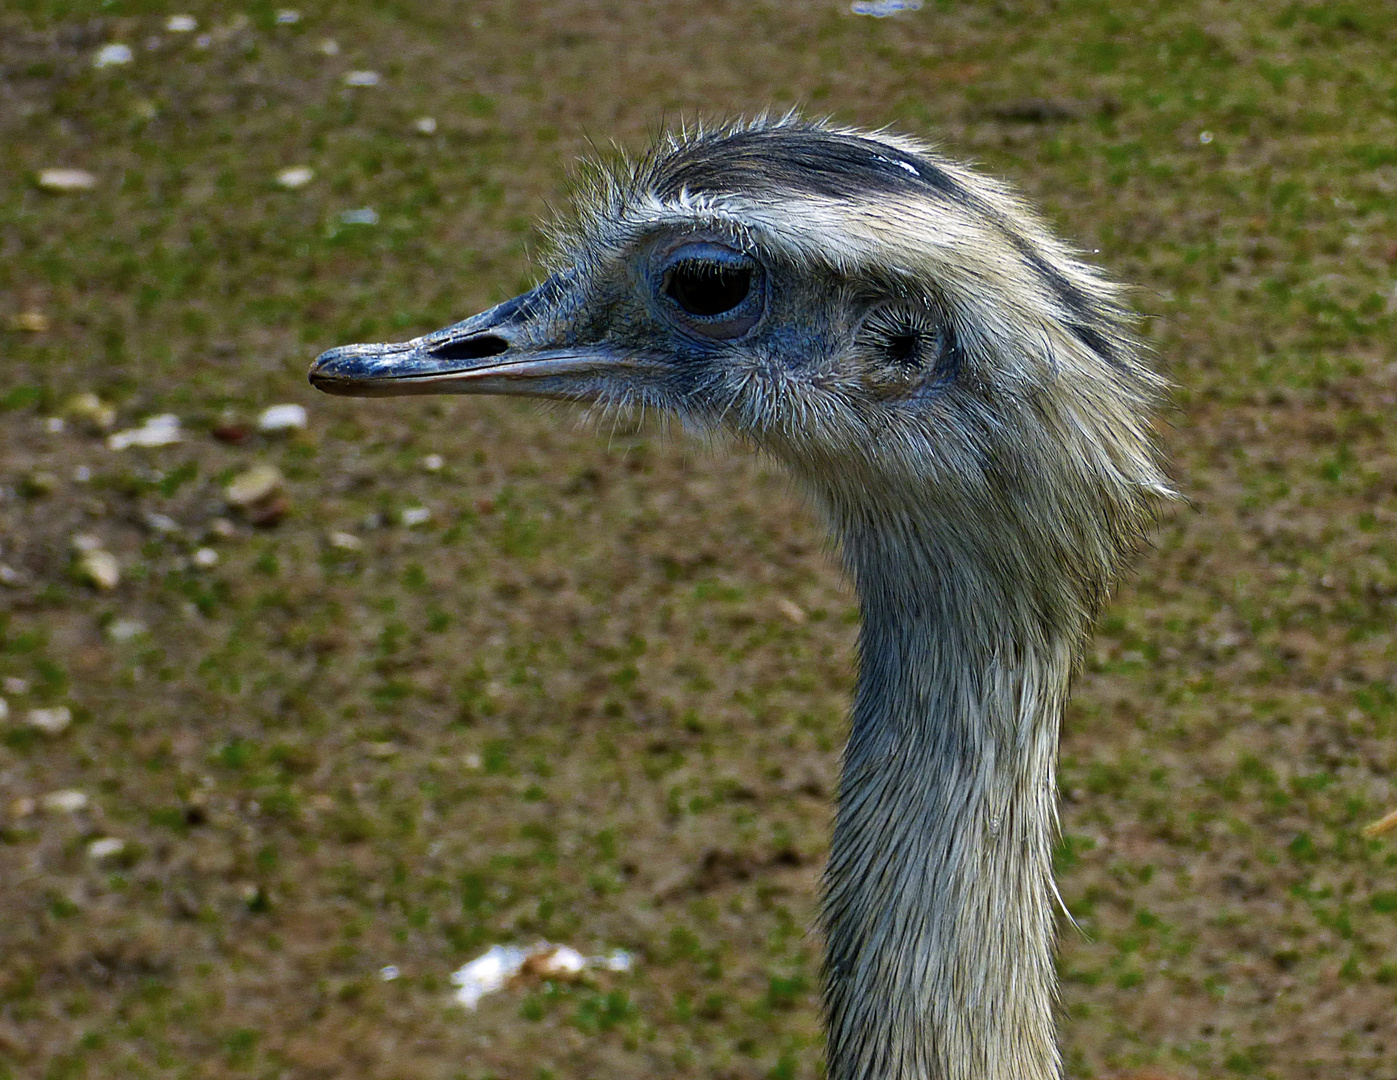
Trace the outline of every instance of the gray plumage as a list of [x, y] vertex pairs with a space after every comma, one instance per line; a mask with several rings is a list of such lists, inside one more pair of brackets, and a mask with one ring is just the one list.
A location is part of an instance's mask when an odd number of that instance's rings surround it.
[[863, 613], [859, 672], [825, 891], [825, 994], [831, 1080], [1048, 1080], [1061, 1075], [1054, 1020], [1052, 847], [1057, 833], [1055, 774], [1059, 725], [1070, 677], [1096, 614], [1170, 489], [1150, 438], [1150, 415], [1164, 387], [1142, 358], [1120, 290], [1065, 246], [1006, 187], [901, 136], [844, 129], [788, 117], [674, 135], [641, 160], [598, 169], [582, 184], [575, 218], [556, 229], [552, 275], [534, 291], [442, 331], [399, 345], [345, 346], [317, 359], [311, 382], [334, 394], [509, 393], [576, 401], [598, 408], [657, 408], [702, 431], [725, 431], [786, 464], [825, 514], [855, 585]]

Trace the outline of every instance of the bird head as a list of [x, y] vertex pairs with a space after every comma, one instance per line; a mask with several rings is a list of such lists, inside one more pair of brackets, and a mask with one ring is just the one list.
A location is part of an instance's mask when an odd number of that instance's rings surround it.
[[672, 414], [696, 429], [728, 431], [783, 460], [854, 528], [861, 513], [938, 518], [1040, 534], [1064, 552], [1094, 544], [1112, 565], [1135, 540], [1151, 499], [1169, 491], [1150, 444], [1149, 413], [1162, 384], [1143, 361], [1118, 289], [1055, 237], [1005, 186], [906, 138], [785, 117], [675, 135], [640, 159], [599, 168], [581, 184], [576, 215], [557, 229], [550, 274], [536, 289], [468, 319], [405, 343], [344, 346], [317, 358], [310, 382], [329, 393], [370, 396], [447, 393], [520, 395]]

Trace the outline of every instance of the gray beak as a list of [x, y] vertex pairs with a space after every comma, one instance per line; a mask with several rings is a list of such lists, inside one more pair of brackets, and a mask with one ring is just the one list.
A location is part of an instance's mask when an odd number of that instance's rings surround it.
[[597, 397], [608, 377], [627, 365], [598, 348], [547, 342], [542, 324], [551, 323], [560, 297], [567, 292], [570, 281], [557, 275], [535, 289], [445, 329], [403, 343], [346, 345], [326, 351], [316, 359], [308, 375], [312, 386], [327, 393], [348, 396], [394, 396], [436, 394], [504, 394], [586, 401]]

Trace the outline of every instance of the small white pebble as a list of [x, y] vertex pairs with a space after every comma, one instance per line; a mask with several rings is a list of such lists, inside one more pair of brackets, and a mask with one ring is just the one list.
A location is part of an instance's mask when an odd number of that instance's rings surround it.
[[95, 188], [97, 181], [95, 174], [85, 170], [68, 168], [42, 169], [38, 174], [38, 184], [43, 189], [55, 192], [72, 192], [89, 190]]
[[432, 453], [422, 459], [422, 466], [426, 471], [433, 472], [439, 471], [445, 466], [444, 458], [439, 454]]
[[376, 71], [366, 70], [359, 70], [346, 73], [344, 80], [345, 85], [353, 87], [370, 87], [377, 86], [380, 81], [380, 76]]
[[65, 421], [60, 417], [49, 417], [44, 419], [44, 427], [45, 431], [51, 434], [58, 434], [63, 432], [65, 428]]
[[356, 536], [350, 533], [341, 531], [335, 531], [330, 533], [327, 539], [330, 546], [341, 550], [354, 551], [362, 548], [363, 542]]
[[295, 189], [305, 186], [313, 180], [315, 175], [313, 170], [308, 167], [301, 166], [284, 169], [277, 174], [277, 183], [284, 188]]
[[380, 977], [383, 981], [393, 981], [400, 977], [400, 971], [398, 967], [390, 964], [381, 968], [379, 973]]
[[482, 766], [482, 757], [477, 753], [466, 753], [462, 759], [462, 763], [465, 768], [471, 770], [479, 770]]
[[107, 591], [114, 589], [120, 584], [120, 568], [118, 560], [112, 553], [99, 548], [82, 552], [78, 560], [78, 571], [83, 579], [100, 590]]
[[244, 508], [252, 506], [271, 496], [281, 489], [283, 482], [282, 474], [276, 467], [265, 463], [253, 466], [234, 477], [225, 490], [225, 497], [231, 505]]
[[12, 676], [4, 678], [2, 683], [4, 691], [9, 694], [20, 696], [27, 694], [29, 690], [29, 685], [28, 680], [20, 677]]
[[401, 512], [400, 519], [402, 524], [409, 528], [424, 524], [430, 520], [432, 515], [430, 509], [422, 506], [404, 508]]
[[132, 446], [147, 447], [159, 447], [182, 441], [181, 422], [176, 414], [160, 414], [146, 419], [140, 427], [117, 432], [108, 437], [107, 444], [111, 450], [122, 450]]
[[1201, 131], [1198, 137], [1200, 144], [1206, 145], [1212, 143], [1214, 140], [1214, 136], [1212, 132], [1207, 130]]
[[603, 957], [593, 958], [599, 962], [595, 965], [614, 972], [629, 972], [633, 966], [633, 957], [628, 951], [616, 949]]
[[155, 512], [147, 512], [144, 516], [143, 521], [149, 529], [157, 534], [170, 535], [181, 531], [178, 522], [166, 515]]
[[23, 575], [18, 571], [8, 565], [0, 564], [0, 583], [10, 587], [16, 587], [23, 583]]
[[49, 708], [37, 708], [29, 710], [26, 717], [26, 723], [31, 727], [50, 735], [59, 735], [71, 724], [72, 718], [71, 710], [66, 706], [57, 706]]
[[851, 13], [859, 15], [866, 15], [878, 18], [884, 18], [892, 16], [904, 11], [918, 11], [922, 6], [922, 0], [855, 0], [850, 6]]
[[103, 837], [93, 840], [88, 844], [87, 851], [89, 857], [95, 860], [102, 860], [120, 854], [126, 847], [125, 841], [114, 837]]
[[359, 209], [343, 211], [339, 216], [340, 221], [345, 224], [351, 224], [374, 225], [378, 223], [379, 217], [376, 211], [371, 208], [361, 208]]
[[93, 65], [97, 69], [128, 64], [133, 60], [133, 53], [129, 46], [119, 43], [110, 43], [101, 47], [94, 56]]
[[437, 129], [437, 121], [432, 116], [424, 116], [417, 119], [413, 122], [413, 127], [416, 132], [425, 136], [429, 136], [435, 133]]
[[118, 618], [108, 625], [106, 632], [109, 639], [116, 642], [126, 642], [147, 633], [149, 628], [143, 621], [133, 618]]
[[85, 465], [80, 465], [75, 467], [72, 476], [73, 480], [77, 483], [86, 483], [90, 482], [92, 476], [91, 469]]
[[778, 597], [775, 602], [776, 609], [791, 622], [797, 625], [805, 624], [807, 617], [805, 611], [792, 601], [784, 597]]
[[92, 534], [75, 534], [71, 539], [70, 543], [74, 551], [79, 552], [87, 552], [100, 549], [101, 545], [101, 539]]
[[307, 414], [305, 408], [298, 404], [279, 404], [268, 407], [258, 417], [258, 428], [265, 432], [271, 432], [304, 429], [307, 425]]
[[275, 22], [280, 25], [287, 25], [294, 24], [300, 21], [301, 16], [298, 10], [288, 8], [279, 10], [276, 15]]
[[76, 813], [86, 809], [89, 803], [87, 795], [80, 791], [68, 789], [51, 792], [43, 796], [40, 801], [40, 805], [47, 811], [53, 812]]
[[177, 15], [170, 16], [166, 23], [167, 31], [175, 33], [186, 33], [193, 32], [197, 27], [197, 22], [195, 18], [189, 15]]
[[210, 568], [218, 564], [219, 558], [218, 552], [212, 548], [206, 547], [202, 547], [195, 551], [193, 555], [193, 562], [198, 566], [202, 568]]
[[340, 48], [337, 42], [332, 39], [325, 39], [320, 43], [319, 50], [322, 54], [328, 57], [338, 56]]

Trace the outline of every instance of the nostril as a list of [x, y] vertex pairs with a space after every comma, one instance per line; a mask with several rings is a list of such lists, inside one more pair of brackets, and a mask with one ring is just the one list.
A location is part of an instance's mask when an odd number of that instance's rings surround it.
[[431, 356], [444, 361], [465, 361], [482, 359], [500, 354], [506, 351], [509, 346], [508, 342], [499, 337], [491, 335], [477, 335], [446, 343], [428, 350]]

